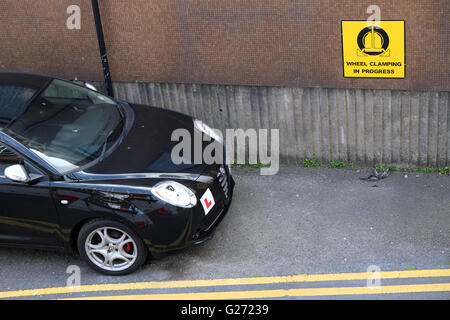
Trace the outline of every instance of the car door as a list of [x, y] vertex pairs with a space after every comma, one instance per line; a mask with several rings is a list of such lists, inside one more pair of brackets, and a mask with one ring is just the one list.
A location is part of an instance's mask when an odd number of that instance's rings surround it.
[[5, 176], [4, 171], [8, 166], [16, 164], [23, 164], [30, 173], [39, 174], [43, 173], [26, 161], [21, 156], [14, 152], [4, 145], [0, 143], [0, 244], [10, 244], [25, 245], [39, 247], [59, 247], [63, 245], [60, 236], [57, 212], [52, 199], [49, 186], [49, 182], [45, 178], [33, 183], [24, 183], [14, 182]]

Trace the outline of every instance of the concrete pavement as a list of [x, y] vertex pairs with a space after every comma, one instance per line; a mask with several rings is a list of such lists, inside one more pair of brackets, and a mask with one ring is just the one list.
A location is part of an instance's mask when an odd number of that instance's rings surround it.
[[[369, 170], [316, 168], [303, 168], [288, 166], [281, 168], [279, 174], [272, 176], [260, 176], [258, 170], [245, 167], [233, 169], [236, 185], [233, 203], [229, 213], [216, 230], [214, 238], [204, 244], [159, 258], [132, 275], [121, 277], [110, 277], [101, 275], [88, 268], [79, 258], [54, 252], [0, 248], [0, 292], [65, 286], [68, 276], [66, 270], [69, 265], [79, 265], [81, 269], [81, 285], [193, 280], [278, 277], [305, 274], [333, 274], [366, 272], [369, 266], [376, 266], [382, 272], [420, 269], [437, 270], [450, 268], [450, 177], [436, 174], [408, 173], [406, 178], [403, 173], [395, 172], [386, 179], [376, 182], [362, 181], [358, 178], [369, 175]], [[398, 280], [385, 285], [409, 285], [434, 283], [432, 277], [427, 280], [405, 282]], [[83, 297], [83, 294], [67, 293], [55, 296], [41, 296], [45, 298]], [[433, 298], [450, 298], [449, 290], [432, 293]], [[264, 290], [281, 288], [267, 283]], [[364, 279], [352, 285], [361, 287], [365, 285]], [[396, 297], [393, 293], [384, 293], [381, 297]], [[100, 295], [118, 295], [113, 290]], [[448, 283], [449, 278], [445, 277], [437, 282]], [[131, 290], [120, 294], [141, 294]], [[327, 283], [327, 287], [341, 284]], [[429, 298], [430, 294], [420, 293]]]

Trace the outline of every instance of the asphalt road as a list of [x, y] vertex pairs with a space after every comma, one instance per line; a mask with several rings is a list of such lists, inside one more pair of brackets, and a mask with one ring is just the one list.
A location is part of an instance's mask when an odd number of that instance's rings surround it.
[[[238, 282], [240, 291], [289, 290], [277, 295], [260, 296], [259, 298], [310, 298], [309, 291], [299, 292], [294, 289], [315, 287], [338, 288], [343, 286], [366, 287], [366, 276], [344, 276], [343, 281], [336, 274], [354, 274], [366, 272], [369, 266], [374, 266], [382, 272], [382, 289], [405, 285], [420, 285], [415, 290], [397, 291], [375, 294], [366, 294], [362, 291], [341, 295], [333, 291], [325, 291], [320, 297], [345, 299], [352, 298], [419, 298], [450, 299], [450, 288], [446, 285], [439, 290], [420, 290], [429, 283], [450, 283], [450, 177], [436, 174], [395, 172], [387, 178], [378, 182], [362, 181], [358, 178], [368, 175], [369, 170], [290, 167], [282, 167], [276, 176], [259, 176], [259, 170], [246, 167], [232, 169], [236, 184], [233, 202], [228, 214], [215, 231], [214, 237], [206, 243], [159, 258], [132, 275], [117, 277], [103, 276], [93, 271], [77, 257], [55, 252], [19, 249], [0, 248], [0, 299], [1, 292], [66, 286], [68, 265], [78, 265], [81, 271], [81, 285], [131, 283], [167, 283], [207, 279], [256, 279]], [[130, 286], [119, 292], [113, 285], [95, 293], [59, 292], [43, 295], [38, 291], [26, 298], [56, 298], [147, 294], [182, 293], [185, 287], [183, 282], [182, 289], [152, 288], [153, 284], [142, 291]], [[320, 282], [289, 281], [281, 276], [327, 274]], [[423, 270], [433, 270], [411, 276], [391, 277], [388, 271]], [[206, 292], [227, 292], [229, 282], [218, 282], [218, 286], [209, 283]], [[430, 276], [428, 272], [437, 272], [439, 276]], [[198, 287], [196, 282], [186, 287]]]

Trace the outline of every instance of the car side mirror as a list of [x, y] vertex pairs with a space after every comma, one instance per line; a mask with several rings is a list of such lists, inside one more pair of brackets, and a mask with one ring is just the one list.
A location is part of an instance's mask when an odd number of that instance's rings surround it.
[[30, 178], [28, 173], [24, 166], [19, 164], [15, 164], [7, 167], [4, 172], [5, 176], [12, 181], [22, 183], [26, 183], [30, 181]]

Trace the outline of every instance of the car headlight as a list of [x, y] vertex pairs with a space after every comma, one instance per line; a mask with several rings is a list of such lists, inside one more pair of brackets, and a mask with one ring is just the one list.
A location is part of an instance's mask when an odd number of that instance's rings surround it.
[[195, 128], [214, 139], [214, 140], [219, 142], [223, 144], [223, 139], [219, 134], [216, 129], [213, 129], [198, 119], [194, 119], [193, 121], [194, 125]]
[[164, 181], [157, 184], [151, 188], [151, 192], [155, 197], [159, 199], [175, 206], [186, 208], [190, 208], [195, 206], [197, 202], [197, 199], [195, 195], [190, 189], [183, 185], [177, 182], [173, 181]]

